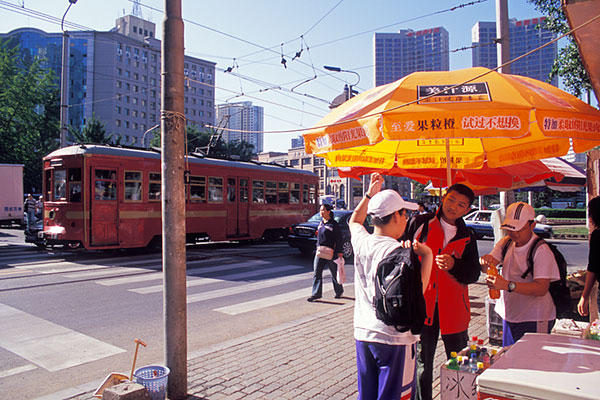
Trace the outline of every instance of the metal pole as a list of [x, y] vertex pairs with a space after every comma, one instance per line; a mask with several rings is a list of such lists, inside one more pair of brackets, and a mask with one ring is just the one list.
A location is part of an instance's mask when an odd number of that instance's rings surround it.
[[67, 31], [63, 31], [62, 42], [62, 54], [61, 77], [61, 93], [60, 100], [61, 104], [60, 111], [60, 147], [66, 147], [67, 139], [67, 130], [68, 108], [67, 102], [68, 100], [68, 90], [69, 68], [69, 36]]
[[[497, 37], [496, 41], [497, 45], [497, 59], [498, 65], [502, 65], [510, 60], [510, 42], [509, 25], [507, 0], [496, 0], [496, 27]], [[504, 211], [514, 200], [514, 193], [511, 191], [501, 191], [499, 194], [500, 206]], [[506, 65], [498, 71], [502, 73], [510, 73], [510, 65]]]
[[164, 283], [163, 300], [165, 339], [165, 355], [166, 363], [170, 370], [168, 381], [168, 398], [175, 400], [187, 398], [187, 332], [186, 275], [184, 170], [185, 117], [184, 112], [184, 29], [182, 17], [181, 0], [165, 0], [165, 17], [163, 22], [162, 61], [161, 135], [162, 161], [162, 256]]

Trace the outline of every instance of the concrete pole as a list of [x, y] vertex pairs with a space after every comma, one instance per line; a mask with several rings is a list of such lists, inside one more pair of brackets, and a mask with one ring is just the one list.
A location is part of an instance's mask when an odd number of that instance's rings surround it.
[[163, 23], [162, 60], [161, 136], [162, 158], [162, 256], [164, 282], [163, 301], [165, 341], [165, 361], [170, 370], [168, 381], [168, 398], [174, 400], [184, 399], [187, 395], [187, 320], [186, 287], [185, 209], [184, 180], [184, 146], [185, 136], [184, 93], [184, 29], [182, 17], [181, 0], [165, 0], [165, 17]]
[[62, 54], [61, 77], [61, 93], [60, 100], [61, 104], [60, 111], [60, 147], [66, 147], [67, 143], [68, 109], [68, 90], [69, 68], [69, 36], [67, 31], [63, 31], [62, 42]]

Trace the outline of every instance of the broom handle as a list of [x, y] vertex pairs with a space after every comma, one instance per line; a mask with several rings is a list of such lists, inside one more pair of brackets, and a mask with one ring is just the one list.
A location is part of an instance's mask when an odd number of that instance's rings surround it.
[[133, 341], [136, 343], [136, 346], [133, 361], [132, 368], [129, 380], [132, 381], [134, 371], [137, 357], [138, 351], [139, 346], [140, 344], [146, 347], [146, 343], [145, 343], [141, 340], [137, 338]]

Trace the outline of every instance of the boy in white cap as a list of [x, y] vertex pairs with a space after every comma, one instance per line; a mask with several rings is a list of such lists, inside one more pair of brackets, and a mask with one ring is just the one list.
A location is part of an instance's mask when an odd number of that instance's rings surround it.
[[[358, 399], [400, 399], [411, 398], [415, 389], [416, 345], [419, 335], [414, 335], [411, 331], [401, 332], [377, 319], [373, 302], [375, 295], [376, 270], [380, 262], [393, 251], [400, 247], [412, 248], [417, 255], [421, 257], [421, 275], [423, 288], [427, 287], [430, 276], [433, 256], [428, 246], [418, 242], [399, 242], [407, 223], [407, 209], [416, 210], [418, 205], [404, 201], [398, 193], [392, 190], [380, 191], [383, 180], [380, 174], [374, 173], [371, 178], [370, 186], [349, 220], [351, 239], [355, 255], [355, 287], [354, 334], [356, 345], [358, 380]], [[371, 216], [374, 227], [374, 234], [369, 234], [363, 226], [367, 213]]]
[[550, 333], [556, 317], [556, 311], [554, 303], [548, 289], [551, 282], [560, 279], [559, 270], [551, 249], [545, 244], [540, 245], [533, 255], [533, 272], [523, 277], [528, 268], [528, 259], [530, 249], [538, 237], [533, 232], [536, 223], [534, 208], [525, 202], [512, 203], [508, 208], [506, 216], [501, 226], [506, 232], [508, 237], [498, 242], [490, 253], [480, 258], [480, 263], [485, 273], [489, 265], [503, 264], [501, 276], [487, 276], [486, 280], [489, 287], [501, 290], [501, 298], [496, 302], [495, 310], [503, 319], [503, 346], [511, 345], [528, 332]]

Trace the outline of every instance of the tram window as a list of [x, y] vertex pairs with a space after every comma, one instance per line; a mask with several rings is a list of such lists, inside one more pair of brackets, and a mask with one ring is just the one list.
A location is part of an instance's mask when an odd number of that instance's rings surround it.
[[303, 191], [302, 196], [303, 194], [303, 200], [302, 200], [304, 204], [309, 204], [309, 186], [308, 184], [304, 184], [303, 187]]
[[240, 202], [247, 203], [248, 201], [248, 180], [246, 179], [240, 179], [239, 184], [240, 188]]
[[68, 171], [69, 200], [71, 202], [81, 202], [81, 168], [69, 168]]
[[316, 192], [315, 185], [311, 183], [310, 188], [309, 203], [311, 204], [315, 204], [316, 202]]
[[190, 176], [190, 197], [192, 201], [197, 202], [206, 202], [206, 177], [200, 176]]
[[142, 172], [132, 171], [125, 171], [124, 184], [124, 200], [129, 201], [142, 201]]
[[52, 186], [52, 178], [51, 180], [52, 175], [52, 171], [50, 170], [46, 170], [45, 173], [45, 186], [46, 190], [44, 194], [45, 195], [44, 199], [45, 201], [49, 201], [51, 200]]
[[116, 178], [115, 171], [111, 170], [106, 170], [96, 169], [95, 172], [95, 177], [98, 179], [115, 180]]
[[208, 202], [223, 202], [223, 178], [209, 177], [208, 183]]
[[149, 200], [153, 200], [155, 201], [161, 199], [161, 173], [154, 173], [150, 172], [149, 175], [149, 185], [148, 196]]
[[227, 196], [228, 202], [235, 202], [236, 200], [236, 179], [234, 178], [228, 178], [228, 183]]
[[264, 203], [264, 181], [260, 181], [254, 180], [253, 183], [252, 191], [253, 197], [253, 203]]
[[66, 170], [54, 170], [54, 180], [53, 184], [54, 192], [54, 200], [66, 200]]
[[291, 186], [291, 190], [290, 195], [291, 193], [290, 199], [290, 203], [294, 204], [298, 204], [300, 201], [300, 184], [298, 183], [292, 183]]
[[268, 204], [276, 204], [277, 202], [277, 186], [276, 182], [267, 181], [266, 183], [265, 192], [265, 202]]
[[95, 200], [116, 200], [116, 187], [115, 182], [109, 181], [95, 180]]
[[289, 183], [287, 182], [279, 182], [278, 185], [278, 203], [281, 204], [287, 204], [290, 202], [289, 193]]

